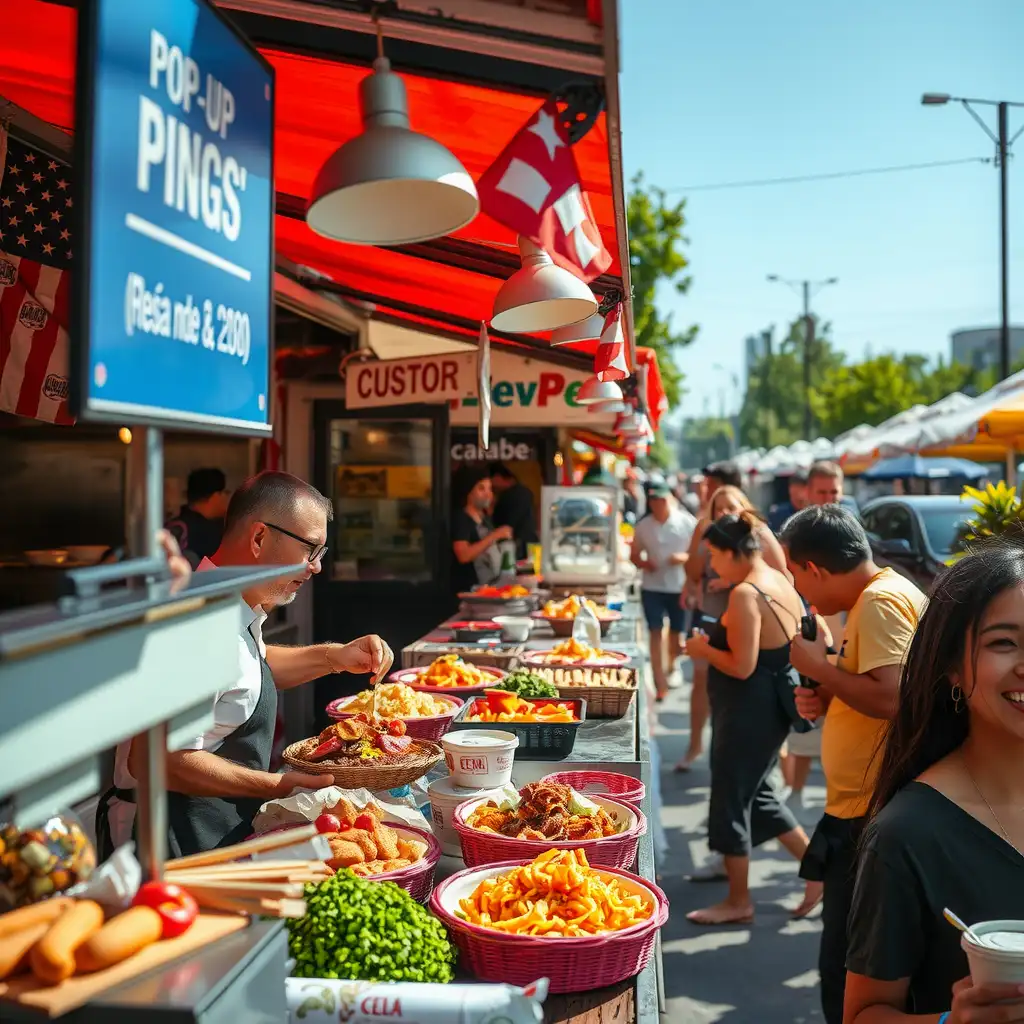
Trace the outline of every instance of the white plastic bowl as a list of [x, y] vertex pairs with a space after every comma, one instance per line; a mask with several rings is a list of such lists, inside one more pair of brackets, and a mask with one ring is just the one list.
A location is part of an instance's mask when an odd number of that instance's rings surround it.
[[528, 641], [532, 626], [532, 620], [524, 617], [510, 616], [497, 616], [492, 620], [501, 626], [504, 637], [511, 641], [519, 643]]
[[514, 733], [497, 730], [457, 730], [446, 734], [441, 741], [450, 775], [455, 785], [476, 790], [498, 788], [506, 785], [511, 781], [514, 753], [519, 744], [519, 739]]

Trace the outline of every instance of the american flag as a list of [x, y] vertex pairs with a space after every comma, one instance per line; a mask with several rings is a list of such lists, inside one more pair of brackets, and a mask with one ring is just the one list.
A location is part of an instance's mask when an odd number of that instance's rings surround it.
[[68, 349], [69, 271], [73, 259], [71, 175], [67, 165], [21, 143], [0, 126], [0, 410], [66, 426], [74, 422], [68, 410]]

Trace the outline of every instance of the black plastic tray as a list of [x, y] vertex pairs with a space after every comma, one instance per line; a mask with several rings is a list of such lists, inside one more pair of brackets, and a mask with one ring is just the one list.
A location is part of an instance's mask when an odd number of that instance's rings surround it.
[[514, 756], [521, 760], [541, 760], [564, 759], [572, 753], [579, 728], [586, 719], [586, 700], [582, 698], [552, 698], [526, 699], [530, 704], [561, 703], [571, 704], [579, 721], [568, 723], [544, 723], [528, 722], [516, 723], [470, 722], [465, 720], [476, 700], [485, 698], [477, 696], [467, 696], [465, 703], [453, 721], [452, 729], [469, 729], [498, 730], [515, 734], [520, 741]]

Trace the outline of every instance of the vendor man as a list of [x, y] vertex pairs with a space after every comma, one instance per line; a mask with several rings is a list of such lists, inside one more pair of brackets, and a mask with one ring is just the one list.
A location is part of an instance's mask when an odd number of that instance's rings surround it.
[[[392, 652], [379, 636], [365, 636], [347, 644], [331, 643], [302, 647], [265, 646], [260, 629], [271, 609], [291, 602], [302, 585], [319, 570], [326, 551], [328, 523], [333, 517], [332, 503], [309, 484], [284, 472], [264, 472], [250, 479], [233, 494], [227, 511], [223, 539], [214, 555], [200, 564], [199, 570], [222, 567], [260, 567], [303, 564], [299, 573], [262, 582], [242, 592], [242, 621], [238, 644], [238, 680], [215, 696], [213, 728], [166, 756], [170, 856], [177, 857], [236, 843], [252, 833], [252, 821], [262, 803], [300, 789], [314, 789], [333, 784], [330, 776], [288, 772], [279, 775], [269, 772], [277, 715], [278, 691], [298, 686], [330, 673], [375, 673], [391, 664]], [[109, 812], [110, 836], [116, 846], [129, 838], [134, 812], [134, 792], [138, 752], [129, 741], [117, 747], [113, 789], [104, 796], [97, 813], [97, 836], [105, 836], [104, 820]]]

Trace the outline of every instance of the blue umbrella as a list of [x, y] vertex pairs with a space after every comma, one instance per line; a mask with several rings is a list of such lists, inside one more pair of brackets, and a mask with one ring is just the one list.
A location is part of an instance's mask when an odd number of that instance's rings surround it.
[[942, 457], [934, 458], [925, 458], [918, 454], [908, 454], [899, 457], [881, 460], [861, 475], [861, 480], [882, 481], [915, 478], [930, 480], [953, 478], [977, 480], [987, 475], [988, 471], [984, 466], [968, 460]]

